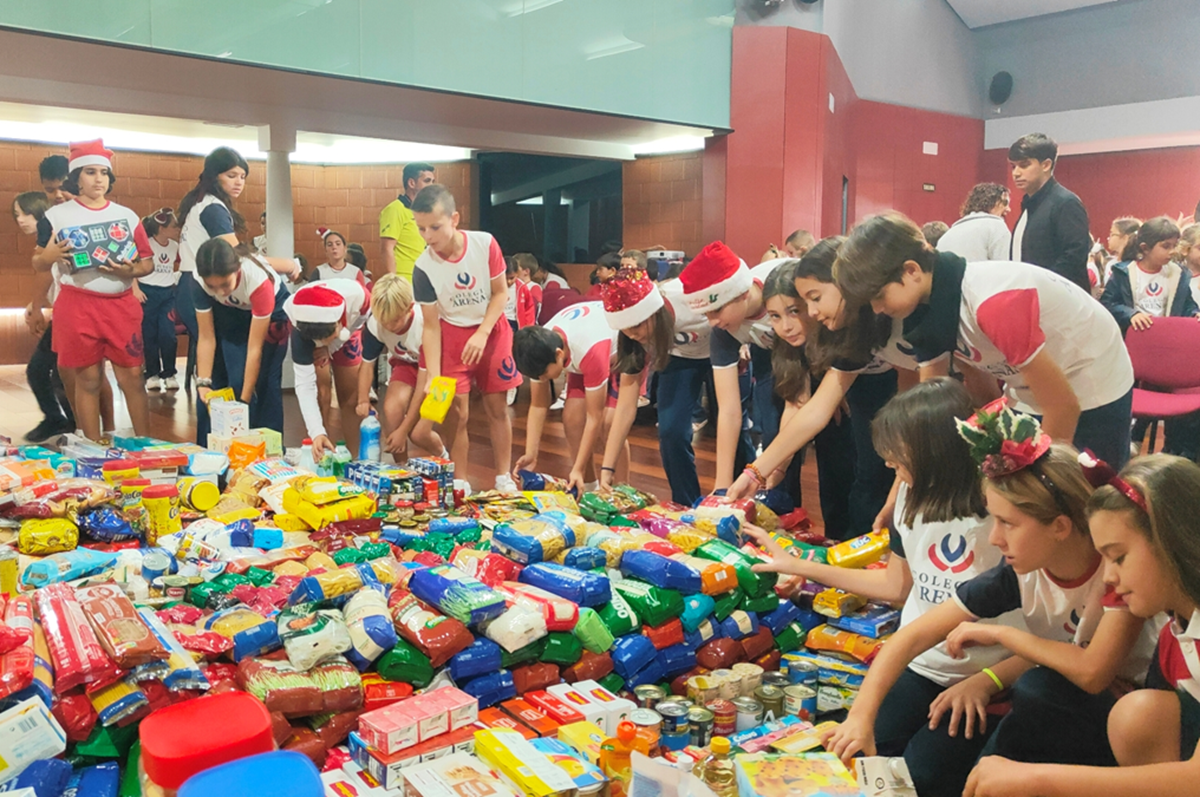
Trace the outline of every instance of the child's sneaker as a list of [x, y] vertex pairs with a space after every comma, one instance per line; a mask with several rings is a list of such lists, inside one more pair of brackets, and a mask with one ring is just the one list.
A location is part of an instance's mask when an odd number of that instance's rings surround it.
[[506, 400], [508, 406], [513, 406], [518, 393], [517, 388], [510, 388], [507, 392], [507, 396]]
[[169, 391], [177, 391], [180, 387], [179, 383], [176, 377], [172, 376], [163, 380], [162, 386], [162, 390]]
[[162, 389], [162, 381], [158, 376], [147, 379], [146, 388], [147, 392], [154, 391], [158, 391]]
[[495, 489], [501, 492], [510, 493], [515, 493], [519, 492], [516, 484], [509, 473], [497, 475], [495, 482]]

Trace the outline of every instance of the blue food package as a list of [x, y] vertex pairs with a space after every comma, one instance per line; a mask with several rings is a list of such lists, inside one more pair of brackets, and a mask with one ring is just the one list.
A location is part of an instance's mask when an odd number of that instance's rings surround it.
[[887, 606], [870, 605], [863, 610], [850, 615], [837, 618], [825, 618], [828, 624], [839, 629], [871, 638], [878, 639], [896, 630], [900, 621], [901, 611]]
[[275, 528], [256, 528], [253, 534], [251, 547], [267, 550], [274, 550], [283, 547], [283, 534], [282, 530]]
[[635, 550], [625, 552], [621, 562], [621, 571], [624, 575], [642, 580], [647, 583], [675, 590], [685, 594], [700, 593], [702, 586], [700, 572], [686, 563], [673, 560], [651, 551]]
[[14, 778], [5, 782], [0, 788], [4, 791], [18, 791], [31, 788], [36, 797], [61, 797], [72, 775], [73, 770], [70, 764], [61, 759], [51, 758], [32, 762]]
[[[165, 687], [174, 691], [188, 689], [207, 690], [210, 684], [192, 656], [183, 647], [176, 636], [172, 633], [152, 609], [148, 607], [137, 608], [138, 614], [151, 633], [168, 652], [169, 656], [165, 664], [167, 671], [159, 677]], [[142, 665], [133, 670], [135, 680], [143, 668], [147, 668], [147, 673], [152, 665]]]
[[501, 669], [495, 673], [475, 678], [460, 686], [460, 689], [478, 700], [480, 708], [485, 708], [516, 697], [516, 689], [511, 671]]
[[92, 539], [101, 542], [114, 542], [135, 539], [139, 536], [133, 530], [129, 522], [114, 509], [110, 507], [102, 507], [81, 516], [79, 520], [79, 528]]
[[226, 528], [230, 535], [230, 545], [234, 547], [253, 547], [256, 530], [253, 522], [247, 519], [241, 519], [227, 525]]
[[714, 639], [723, 637], [724, 635], [721, 630], [720, 624], [712, 619], [707, 619], [702, 621], [694, 632], [685, 632], [685, 640], [684, 644], [692, 650], [697, 650], [705, 644]]
[[522, 565], [527, 565], [551, 560], [564, 551], [575, 546], [575, 536], [573, 530], [559, 517], [552, 513], [543, 513], [527, 519], [499, 524], [494, 528], [491, 543], [491, 550]]
[[498, 644], [487, 638], [477, 638], [473, 644], [451, 658], [448, 665], [451, 677], [457, 684], [487, 673], [499, 671], [502, 665], [502, 651]]
[[251, 756], [213, 767], [192, 776], [178, 790], [177, 797], [212, 797], [217, 794], [226, 797], [321, 797], [325, 793], [319, 772], [310, 759], [295, 751], [279, 750]]
[[629, 681], [630, 676], [655, 657], [657, 652], [653, 645], [648, 638], [640, 634], [629, 634], [615, 640], [611, 652], [615, 671], [622, 677]]
[[702, 519], [704, 524], [711, 524], [716, 531], [717, 537], [734, 546], [741, 546], [745, 540], [742, 534], [742, 524], [738, 517], [732, 513], [719, 516], [712, 512], [695, 512], [683, 513], [679, 518], [686, 523], [695, 525], [698, 519]]
[[76, 770], [71, 776], [63, 792], [63, 797], [117, 797], [120, 781], [120, 765], [114, 761], [108, 761], [95, 765]]
[[680, 617], [685, 633], [696, 632], [699, 627], [712, 613], [715, 607], [715, 600], [710, 596], [699, 593], [691, 595], [687, 595], [684, 599], [684, 610]]
[[656, 658], [652, 658], [642, 669], [626, 677], [626, 688], [631, 689], [635, 687], [647, 684], [657, 684], [665, 679], [665, 674], [661, 665]]
[[594, 608], [610, 602], [612, 593], [608, 577], [603, 575], [579, 570], [551, 563], [539, 563], [525, 567], [520, 574], [519, 581], [540, 588], [571, 601], [582, 607]]
[[420, 599], [438, 608], [442, 613], [468, 625], [473, 625], [496, 618], [508, 608], [504, 596], [458, 569], [450, 565], [444, 564], [415, 571], [409, 579], [409, 590]]
[[263, 617], [244, 604], [239, 604], [216, 612], [205, 621], [205, 627], [231, 639], [233, 643], [232, 657], [234, 662], [239, 662], [245, 658], [259, 656], [282, 647], [276, 621]]
[[364, 671], [382, 654], [396, 645], [397, 635], [388, 606], [386, 588], [381, 585], [374, 584], [365, 587], [352, 594], [342, 608], [352, 646], [345, 655], [360, 672]]
[[778, 608], [770, 612], [759, 613], [759, 623], [769, 628], [773, 635], [777, 636], [790, 624], [797, 621], [803, 611], [788, 599], [781, 599]]
[[403, 548], [415, 541], [422, 538], [424, 535], [418, 532], [401, 530], [398, 526], [384, 526], [380, 532], [379, 538], [398, 547]]
[[721, 624], [722, 635], [731, 639], [738, 640], [759, 633], [759, 621], [756, 614], [737, 609], [728, 616]]
[[831, 655], [801, 651], [783, 654], [780, 665], [789, 669], [801, 662], [815, 666], [818, 670], [818, 683], [830, 686], [858, 688], [862, 685], [868, 670], [867, 665], [854, 661], [845, 660]]
[[684, 644], [677, 644], [658, 651], [656, 658], [666, 678], [673, 678], [696, 667], [697, 663], [695, 650], [689, 648]]
[[73, 550], [54, 554], [32, 561], [24, 570], [21, 579], [23, 585], [30, 588], [39, 588], [55, 583], [73, 580], [98, 573], [114, 565], [117, 560], [117, 555], [98, 552], [87, 548], [77, 548]]
[[603, 549], [586, 546], [582, 546], [566, 550], [562, 557], [562, 563], [566, 566], [581, 570], [591, 570], [597, 568], [603, 568], [607, 562], [607, 554]]
[[478, 528], [478, 523], [474, 518], [454, 517], [447, 517], [443, 518], [436, 518], [430, 521], [428, 528], [429, 532], [436, 533], [443, 533], [453, 535]]

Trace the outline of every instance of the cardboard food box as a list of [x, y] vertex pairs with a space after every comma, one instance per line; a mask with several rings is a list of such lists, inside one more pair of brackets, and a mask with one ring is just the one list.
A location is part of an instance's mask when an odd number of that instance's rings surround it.
[[457, 752], [434, 761], [409, 767], [404, 772], [399, 793], [403, 797], [517, 797], [516, 793], [476, 757], [465, 752]]
[[864, 797], [854, 777], [834, 755], [826, 753], [812, 753], [788, 755], [766, 754], [742, 754], [735, 759], [739, 797], [787, 797], [798, 794], [821, 794], [830, 797]]
[[495, 770], [501, 777], [526, 797], [576, 797], [577, 789], [574, 780], [517, 732], [497, 729], [478, 730], [475, 735], [476, 755]]

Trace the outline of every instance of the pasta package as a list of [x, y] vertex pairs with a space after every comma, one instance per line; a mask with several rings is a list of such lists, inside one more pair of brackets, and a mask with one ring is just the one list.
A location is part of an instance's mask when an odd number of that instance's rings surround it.
[[269, 711], [277, 711], [288, 717], [296, 717], [327, 713], [337, 713], [359, 708], [363, 699], [362, 681], [358, 672], [345, 658], [337, 657], [306, 672], [298, 670], [288, 661], [257, 658], [246, 659], [238, 665], [237, 683], [247, 692], [264, 703]]
[[440, 668], [454, 656], [474, 644], [474, 637], [459, 620], [441, 615], [425, 607], [412, 593], [401, 597], [392, 607], [392, 615], [396, 629], [402, 637], [414, 645], [429, 658], [433, 667]]
[[281, 647], [281, 642], [276, 624], [244, 605], [240, 604], [215, 613], [206, 620], [205, 628], [233, 641], [232, 657], [236, 663], [253, 656], [258, 656]]
[[380, 559], [331, 570], [312, 576], [307, 576], [301, 580], [288, 598], [288, 603], [292, 605], [299, 603], [326, 600], [353, 593], [365, 585], [387, 585], [394, 584], [398, 578], [395, 563], [384, 559]]
[[381, 655], [396, 644], [397, 636], [389, 610], [387, 599], [381, 589], [369, 586], [361, 589], [353, 595], [343, 608], [343, 613], [353, 646], [346, 656], [360, 671], [365, 670]]
[[346, 652], [353, 648], [350, 635], [341, 612], [336, 609], [316, 609], [316, 604], [298, 604], [281, 610], [276, 622], [278, 635], [290, 662], [299, 670], [309, 670], [317, 664]]
[[62, 694], [80, 685], [108, 680], [117, 673], [117, 668], [108, 657], [92, 629], [72, 587], [66, 584], [52, 584], [34, 593], [38, 613], [54, 667], [56, 693]]
[[108, 583], [76, 589], [75, 593], [79, 603], [105, 651], [122, 669], [130, 669], [149, 662], [166, 660], [170, 655], [141, 619], [132, 602], [116, 584]]
[[188, 690], [204, 690], [209, 688], [209, 683], [196, 663], [158, 616], [150, 608], [139, 608], [138, 614], [149, 630], [169, 654], [166, 661], [167, 671], [160, 679], [166, 688], [173, 691]]
[[753, 564], [759, 564], [758, 560], [721, 539], [712, 539], [697, 547], [693, 554], [698, 557], [731, 565], [735, 568], [740, 588], [749, 596], [758, 597], [772, 590], [779, 579], [776, 573], [757, 573], [752, 570]]
[[500, 524], [493, 530], [492, 550], [523, 565], [552, 560], [576, 544], [574, 532], [564, 523], [552, 514], [541, 514], [529, 519]]
[[8, 599], [4, 612], [4, 622], [6, 627], [14, 631], [23, 631], [26, 635], [23, 642], [0, 656], [0, 698], [22, 691], [33, 684], [35, 668], [34, 627], [32, 599], [23, 595], [14, 595]]
[[409, 580], [409, 589], [419, 598], [429, 604], [435, 606], [444, 614], [454, 618], [467, 625], [472, 625], [496, 618], [508, 608], [504, 597], [491, 588], [451, 566], [443, 564], [414, 572]]

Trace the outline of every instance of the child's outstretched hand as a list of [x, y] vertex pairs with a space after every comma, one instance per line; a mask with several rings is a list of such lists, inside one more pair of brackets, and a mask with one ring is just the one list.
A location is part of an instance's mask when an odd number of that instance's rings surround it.
[[464, 346], [462, 353], [462, 361], [464, 365], [473, 365], [479, 362], [482, 357], [483, 351], [487, 343], [488, 335], [483, 334], [481, 330], [477, 330], [474, 334], [472, 334]]
[[1153, 325], [1153, 317], [1145, 313], [1136, 313], [1131, 319], [1131, 326], [1134, 330], [1141, 331], [1148, 329]]
[[1037, 787], [1034, 782], [1034, 776], [1039, 765], [1012, 761], [998, 756], [988, 756], [980, 760], [971, 772], [963, 792], [963, 797], [1023, 797], [1036, 792]]
[[876, 752], [875, 742], [872, 724], [861, 718], [856, 718], [852, 712], [839, 726], [829, 731], [822, 737], [821, 742], [826, 751], [835, 755], [850, 768], [854, 754], [861, 753], [866, 756], [874, 756]]
[[947, 651], [955, 658], [962, 658], [966, 656], [965, 648], [975, 646], [990, 646], [1002, 644], [1000, 638], [1003, 630], [1003, 626], [989, 625], [973, 622], [963, 622], [946, 637], [946, 643]]
[[754, 564], [752, 568], [755, 572], [771, 572], [794, 575], [806, 576], [804, 562], [796, 557], [789, 555], [765, 530], [750, 524], [745, 524], [743, 530], [754, 542], [772, 557], [771, 561]]

